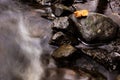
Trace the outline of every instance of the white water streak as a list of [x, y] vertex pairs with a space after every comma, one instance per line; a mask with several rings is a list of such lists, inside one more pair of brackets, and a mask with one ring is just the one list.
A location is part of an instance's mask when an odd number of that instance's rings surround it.
[[40, 45], [40, 39], [38, 38], [33, 38], [28, 35], [30, 35], [27, 29], [25, 22], [22, 20], [24, 20], [23, 17], [20, 16], [19, 27], [19, 31], [21, 32], [19, 32], [21, 37], [20, 42], [21, 43], [19, 43], [22, 49], [25, 53], [27, 58], [29, 59], [31, 63], [29, 67], [26, 71], [24, 75], [23, 73], [24, 80], [40, 80], [41, 74], [42, 76], [43, 71], [40, 61], [40, 56], [42, 52], [42, 49]]

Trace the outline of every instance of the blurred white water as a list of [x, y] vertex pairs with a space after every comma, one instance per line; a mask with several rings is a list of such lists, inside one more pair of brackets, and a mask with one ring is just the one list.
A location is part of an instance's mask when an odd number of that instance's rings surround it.
[[19, 25], [19, 29], [20, 33], [19, 31], [21, 37], [20, 44], [19, 42], [21, 49], [22, 47], [22, 49], [26, 54], [25, 53], [26, 57], [30, 60], [30, 65], [28, 69], [26, 71], [24, 75], [23, 73], [23, 75], [25, 79], [26, 80], [37, 80], [41, 79], [41, 75], [43, 74], [43, 69], [40, 61], [40, 57], [42, 53], [42, 49], [40, 45], [39, 46], [40, 42], [40, 39], [38, 38], [34, 38], [30, 37], [30, 35], [27, 29], [26, 30], [26, 26], [24, 22], [22, 21], [24, 21], [21, 15], [20, 17]]
[[[45, 37], [46, 34], [49, 34], [49, 32], [44, 30], [46, 27], [44, 28], [41, 23], [42, 21], [39, 15], [34, 15], [34, 11], [32, 15], [32, 13], [31, 9], [25, 10], [26, 8], [17, 2], [13, 2], [12, 0], [0, 0], [0, 17], [1, 15], [0, 22], [0, 80], [41, 80], [41, 79], [43, 76], [43, 72], [44, 70], [43, 65], [41, 59], [41, 55], [44, 53], [43, 50], [44, 47], [49, 48], [47, 43], [44, 41], [46, 43], [43, 43], [43, 39], [46, 38], [48, 38], [48, 36]], [[34, 37], [34, 35], [32, 32], [33, 31], [37, 32], [35, 35], [39, 35], [38, 37]], [[30, 14], [32, 16], [27, 16]], [[29, 13], [28, 15], [25, 13]], [[48, 25], [47, 22], [46, 25]], [[37, 17], [34, 17], [35, 16]], [[36, 30], [38, 31], [35, 31]], [[38, 34], [39, 33], [41, 34]]]

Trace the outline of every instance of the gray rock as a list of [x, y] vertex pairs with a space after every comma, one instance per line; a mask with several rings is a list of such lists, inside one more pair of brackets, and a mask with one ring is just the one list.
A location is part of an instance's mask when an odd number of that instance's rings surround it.
[[56, 18], [53, 22], [52, 26], [51, 26], [53, 30], [54, 28], [61, 29], [67, 29], [68, 25], [69, 27], [68, 17], [59, 17], [61, 18]]
[[81, 24], [82, 25], [77, 25], [78, 28], [80, 33], [81, 33], [82, 36], [85, 41], [91, 43], [100, 43], [107, 42], [112, 40], [116, 37], [118, 29], [118, 26], [113, 20], [106, 16], [101, 14], [95, 13], [90, 13], [86, 18], [82, 19], [77, 19], [77, 22]]

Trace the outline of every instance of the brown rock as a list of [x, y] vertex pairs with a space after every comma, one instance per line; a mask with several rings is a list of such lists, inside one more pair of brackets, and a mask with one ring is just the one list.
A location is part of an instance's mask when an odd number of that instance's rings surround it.
[[52, 56], [56, 58], [65, 57], [66, 57], [70, 55], [76, 51], [76, 49], [72, 46], [68, 44], [65, 44], [61, 46], [53, 52]]

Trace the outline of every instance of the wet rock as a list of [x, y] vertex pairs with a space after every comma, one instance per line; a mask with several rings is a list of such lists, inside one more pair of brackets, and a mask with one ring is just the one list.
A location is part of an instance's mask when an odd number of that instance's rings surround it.
[[[64, 16], [68, 16], [66, 15], [72, 14], [72, 13], [74, 10], [75, 9], [71, 7], [74, 2], [74, 0], [69, 1], [67, 0], [37, 0], [37, 3], [38, 1], [41, 5], [45, 6], [49, 6], [47, 7], [51, 8], [53, 14], [57, 17]], [[48, 16], [49, 16], [49, 15], [48, 14]]]
[[63, 16], [67, 16], [71, 14], [75, 11], [74, 8], [65, 6], [66, 5], [60, 4], [54, 4], [56, 5], [52, 6], [53, 14], [58, 17]]
[[87, 18], [74, 20], [72, 21], [76, 22], [78, 28], [80, 33], [85, 41], [89, 43], [102, 43], [110, 41], [116, 38], [116, 37], [118, 30], [118, 25], [114, 22], [113, 21], [113, 20], [106, 16], [101, 14], [95, 13], [91, 13], [86, 17]]
[[119, 66], [120, 67], [119, 63], [120, 61], [120, 54], [115, 52], [108, 52], [107, 50], [103, 49], [82, 49], [82, 50], [84, 53], [85, 54], [89, 56], [97, 62], [102, 65], [107, 69], [110, 71], [116, 70], [120, 70]]
[[[78, 3], [72, 5], [77, 9], [75, 10], [84, 10], [85, 9], [91, 12], [95, 12], [96, 11], [99, 0], [74, 0], [80, 3]], [[92, 5], [91, 6], [91, 4], [92, 4]]]
[[51, 39], [49, 43], [52, 45], [57, 46], [59, 46], [65, 44], [77, 45], [79, 42], [77, 38], [67, 35], [62, 32], [58, 32], [54, 34]]
[[109, 52], [119, 53], [120, 55], [120, 39], [119, 38], [117, 39], [114, 41], [113, 41], [110, 43], [106, 45], [99, 47], [106, 50]]
[[53, 52], [52, 56], [57, 57], [55, 58], [66, 57], [70, 55], [76, 51], [76, 49], [72, 46], [68, 44], [65, 44], [61, 46]]
[[97, 62], [101, 65], [103, 66], [110, 71], [116, 70], [117, 72], [117, 69], [119, 73], [120, 67], [119, 69], [120, 65], [119, 66], [120, 58], [120, 41], [119, 34], [118, 32], [118, 36], [116, 40], [112, 41], [108, 44], [105, 45], [105, 44], [102, 46], [91, 47], [85, 46], [81, 44], [81, 45], [75, 47], [82, 49], [82, 51], [85, 53], [82, 53], [87, 55], [85, 56], [92, 57], [90, 58]]
[[79, 41], [77, 37], [77, 29], [78, 28], [74, 27], [74, 23], [73, 22], [69, 17], [65, 16], [66, 17], [61, 17], [57, 18], [54, 20], [52, 25], [51, 26], [53, 35], [50, 41], [50, 44], [57, 46], [59, 46], [63, 44], [68, 44], [75, 45], [79, 44]]
[[74, 64], [75, 66], [75, 61], [79, 58], [81, 57], [80, 52], [77, 52], [77, 49], [72, 46], [68, 44], [65, 44], [61, 46], [54, 51], [52, 55], [53, 59], [56, 61], [56, 65], [59, 67], [65, 67], [70, 68], [68, 67], [73, 67]]
[[105, 14], [108, 16], [115, 22], [119, 25], [119, 31], [120, 29], [120, 15], [119, 15], [116, 13], [113, 13], [109, 14]]
[[[47, 79], [52, 80], [107, 80], [102, 74], [101, 76], [99, 72], [94, 73], [96, 72], [94, 70], [92, 73], [86, 72], [86, 70], [79, 69], [79, 70], [70, 69], [64, 68], [54, 68], [56, 69], [51, 68], [46, 70], [46, 74], [45, 75], [49, 77], [45, 77], [47, 78], [43, 80], [49, 80]], [[96, 76], [97, 73], [99, 76]]]
[[118, 0], [110, 0], [109, 3], [110, 6], [113, 13], [116, 13], [120, 15], [120, 1]]
[[52, 25], [51, 26], [51, 27], [53, 31], [53, 33], [57, 33], [56, 32], [60, 31], [69, 36], [74, 37], [77, 39], [78, 32], [78, 28], [75, 27], [75, 23], [72, 21], [73, 20], [68, 17], [66, 15], [65, 17], [61, 17], [57, 18], [54, 20]]
[[46, 8], [35, 10], [37, 11], [42, 15], [40, 16], [44, 18], [52, 21], [53, 20], [56, 18], [52, 11], [53, 10], [49, 7], [46, 7]]
[[67, 29], [69, 25], [68, 18], [69, 17], [59, 17], [61, 18], [56, 18], [53, 22], [52, 27], [51, 25], [52, 29]]

